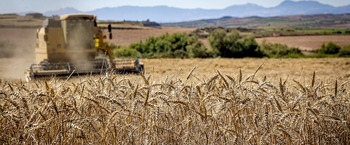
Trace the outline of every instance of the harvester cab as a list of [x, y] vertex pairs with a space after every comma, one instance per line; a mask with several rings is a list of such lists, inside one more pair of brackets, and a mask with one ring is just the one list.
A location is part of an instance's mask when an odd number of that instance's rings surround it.
[[[111, 32], [112, 28], [110, 24], [108, 26], [109, 39], [107, 39], [104, 33], [104, 28], [97, 25], [96, 19], [93, 15], [85, 14], [70, 14], [61, 16], [59, 20], [53, 19], [48, 19], [44, 21], [42, 28], [38, 29], [37, 34], [37, 39], [35, 51], [35, 64], [32, 64], [29, 69], [25, 73], [25, 77], [27, 81], [33, 80], [39, 78], [44, 78], [56, 76], [57, 77], [65, 77], [73, 75], [100, 74], [109, 71], [120, 73], [143, 73], [143, 64], [140, 63], [138, 59], [114, 59], [109, 43], [106, 40], [112, 39], [112, 34]], [[99, 50], [108, 55], [108, 59], [104, 58], [100, 59], [96, 59]]]

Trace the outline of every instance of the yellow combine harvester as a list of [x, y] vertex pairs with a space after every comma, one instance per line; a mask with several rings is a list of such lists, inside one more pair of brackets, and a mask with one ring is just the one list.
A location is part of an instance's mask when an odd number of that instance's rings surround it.
[[[43, 27], [38, 30], [37, 35], [37, 41], [35, 51], [35, 64], [30, 65], [30, 69], [25, 72], [25, 77], [27, 81], [33, 80], [37, 78], [57, 76], [57, 77], [75, 75], [100, 74], [105, 72], [128, 73], [143, 73], [143, 64], [140, 63], [138, 59], [126, 60], [117, 60], [113, 58], [110, 46], [105, 40], [108, 39], [103, 32], [103, 28], [97, 26], [96, 19], [93, 15], [85, 14], [70, 14], [61, 16], [60, 20], [48, 19], [43, 22]], [[109, 59], [95, 59], [99, 51], [105, 52], [109, 57]], [[108, 25], [109, 39], [111, 39], [111, 25]]]

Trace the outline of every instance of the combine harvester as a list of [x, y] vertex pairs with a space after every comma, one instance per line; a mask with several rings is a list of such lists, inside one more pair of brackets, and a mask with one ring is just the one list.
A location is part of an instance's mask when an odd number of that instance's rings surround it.
[[[143, 64], [140, 63], [138, 59], [124, 59], [118, 60], [114, 59], [109, 43], [106, 42], [108, 39], [103, 32], [103, 28], [98, 26], [97, 27], [96, 17], [88, 14], [70, 14], [61, 16], [60, 20], [48, 19], [43, 22], [43, 27], [38, 30], [37, 35], [37, 39], [35, 51], [35, 64], [30, 65], [30, 69], [25, 71], [25, 77], [27, 81], [34, 80], [39, 78], [60, 77], [67, 77], [71, 75], [80, 75], [101, 74], [106, 72], [125, 73], [143, 73]], [[109, 56], [109, 59], [95, 59], [100, 50]], [[109, 41], [112, 37], [111, 30], [111, 25], [108, 25]]]

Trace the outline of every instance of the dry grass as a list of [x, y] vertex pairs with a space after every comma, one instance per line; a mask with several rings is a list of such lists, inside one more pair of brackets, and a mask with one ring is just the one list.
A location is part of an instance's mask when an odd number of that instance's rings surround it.
[[197, 75], [203, 73], [201, 66], [192, 67], [188, 70], [174, 73], [168, 73], [169, 76], [161, 79], [151, 76], [151, 72], [143, 76], [133, 76], [107, 75], [92, 77], [83, 77], [70, 81], [52, 79], [48, 81], [39, 81], [28, 83], [0, 80], [0, 92], [1, 130], [0, 143], [5, 144], [124, 144], [268, 144], [349, 144], [350, 134], [349, 125], [350, 121], [349, 86], [346, 79], [340, 80], [336, 79], [326, 80], [317, 73], [305, 73], [303, 78], [284, 77], [280, 78], [276, 76], [271, 78], [264, 75], [269, 61], [260, 60], [250, 74], [243, 69], [236, 69], [230, 73], [218, 70], [206, 77]]
[[309, 79], [308, 75], [316, 71], [319, 78], [325, 81], [344, 80], [348, 80], [350, 76], [349, 68], [350, 66], [350, 58], [333, 58], [311, 59], [272, 59], [250, 58], [239, 59], [221, 58], [217, 58], [213, 59], [140, 59], [145, 65], [146, 72], [151, 74], [154, 79], [161, 80], [168, 76], [169, 77], [179, 72], [180, 70], [179, 78], [186, 78], [187, 72], [189, 72], [195, 67], [197, 68], [193, 73], [196, 77], [208, 79], [215, 75], [216, 75], [216, 70], [220, 70], [223, 74], [236, 75], [240, 69], [247, 74], [253, 74], [260, 65], [265, 62], [258, 74], [261, 76], [266, 76], [270, 80], [277, 78], [281, 78], [304, 79], [308, 80]]

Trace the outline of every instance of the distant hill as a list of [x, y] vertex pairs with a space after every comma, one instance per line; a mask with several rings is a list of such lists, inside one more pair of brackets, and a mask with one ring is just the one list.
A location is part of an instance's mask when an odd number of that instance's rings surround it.
[[[19, 15], [20, 14], [10, 13], [8, 14], [0, 14], [0, 28], [39, 28], [43, 26], [43, 21], [48, 18], [52, 18], [54, 17], [43, 16], [43, 14], [39, 13], [30, 13]], [[157, 29], [161, 27], [161, 25], [155, 22], [149, 21], [104, 21], [98, 20], [97, 22], [99, 26], [106, 28], [107, 28], [109, 24], [112, 24], [112, 29], [152, 29], [157, 28]], [[70, 11], [69, 9], [66, 10]], [[56, 17], [56, 16], [58, 15], [53, 16]]]
[[163, 23], [166, 22], [178, 22], [191, 21], [203, 19], [207, 19], [218, 18], [226, 16], [242, 18], [243, 17], [249, 17], [253, 16], [264, 17], [283, 16], [290, 15], [299, 15], [322, 14], [339, 14], [350, 13], [350, 5], [346, 6], [339, 7], [335, 7], [314, 1], [299, 1], [297, 2], [288, 0], [283, 2], [279, 5], [275, 7], [266, 8], [255, 4], [235, 5], [228, 7], [224, 9], [186, 9], [163, 6], [146, 7], [126, 6], [118, 7], [102, 8], [90, 11], [79, 11], [73, 8], [67, 8], [53, 11], [49, 11], [43, 14], [47, 16], [56, 15], [61, 15], [71, 13], [88, 13], [92, 14], [97, 15], [99, 19], [104, 20], [117, 20], [121, 21], [126, 20], [138, 21], [149, 20]]
[[283, 27], [291, 27], [314, 28], [350, 28], [350, 14], [316, 14], [312, 15], [295, 15], [285, 16], [263, 17], [251, 17], [241, 18], [226, 16], [221, 18], [215, 19], [205, 19], [201, 20], [184, 22], [174, 23], [163, 23], [162, 26], [169, 27], [197, 28], [212, 27], [244, 27], [248, 28], [261, 27], [270, 27], [274, 26]]

